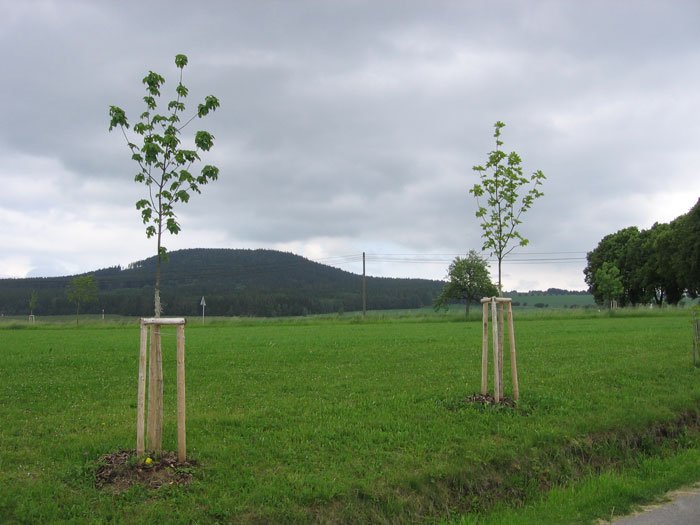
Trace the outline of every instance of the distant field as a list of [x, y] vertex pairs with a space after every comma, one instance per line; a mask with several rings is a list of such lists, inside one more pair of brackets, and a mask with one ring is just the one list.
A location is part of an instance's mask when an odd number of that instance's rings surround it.
[[[99, 456], [135, 445], [138, 328], [134, 319], [103, 323], [94, 319], [35, 324], [6, 320], [0, 323], [0, 475], [0, 516], [11, 522], [91, 521], [156, 522], [222, 522], [253, 521], [386, 522], [434, 519], [468, 523], [498, 515], [536, 514], [549, 489], [575, 487], [615, 472], [620, 473], [695, 450], [699, 443], [700, 370], [692, 366], [690, 313], [688, 309], [618, 312], [611, 317], [594, 311], [515, 314], [522, 399], [515, 409], [467, 404], [467, 397], [480, 389], [480, 322], [457, 322], [461, 313], [379, 316], [362, 322], [358, 315], [280, 320], [238, 319], [190, 319], [187, 328], [188, 452], [198, 465], [189, 488], [167, 486], [156, 491], [137, 486], [117, 494], [93, 487]], [[619, 514], [649, 493], [628, 496], [609, 487], [587, 495], [566, 515], [579, 522], [609, 517], [611, 504]], [[175, 449], [174, 337], [165, 335], [165, 448]], [[680, 464], [668, 481], [654, 485], [655, 491], [700, 478], [700, 461]], [[654, 471], [647, 467], [645, 479], [654, 480]]]
[[542, 295], [531, 295], [524, 293], [508, 293], [507, 296], [512, 298], [515, 308], [559, 308], [594, 307], [595, 303], [592, 295], [588, 294], [574, 294], [556, 295], [552, 294]]

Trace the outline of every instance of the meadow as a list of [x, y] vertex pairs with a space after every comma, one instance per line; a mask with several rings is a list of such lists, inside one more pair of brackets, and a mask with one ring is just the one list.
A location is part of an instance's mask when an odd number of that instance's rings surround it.
[[[700, 371], [692, 365], [692, 330], [689, 309], [617, 312], [613, 315], [580, 309], [515, 316], [521, 399], [514, 408], [485, 406], [467, 401], [480, 387], [481, 323], [461, 321], [457, 312], [445, 314], [352, 315], [270, 320], [242, 319], [190, 319], [186, 328], [188, 454], [192, 460], [192, 484], [151, 489], [138, 484], [121, 491], [95, 487], [95, 475], [102, 455], [135, 446], [138, 327], [136, 320], [48, 320], [32, 324], [4, 319], [0, 323], [0, 515], [4, 522], [315, 522], [337, 523], [429, 521], [451, 523], [585, 523], [619, 514], [665, 490], [700, 479], [699, 429]], [[164, 448], [176, 450], [174, 331], [164, 335], [165, 413]]]

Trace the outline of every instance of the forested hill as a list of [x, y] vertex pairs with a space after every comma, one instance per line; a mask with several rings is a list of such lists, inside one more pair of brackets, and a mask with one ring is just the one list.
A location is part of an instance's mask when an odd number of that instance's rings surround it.
[[[169, 262], [162, 265], [162, 294], [165, 315], [201, 315], [200, 299], [204, 296], [206, 301], [206, 314], [222, 316], [286, 316], [361, 310], [362, 276], [314, 262], [294, 254], [270, 250], [214, 249], [190, 249], [169, 252]], [[90, 272], [98, 283], [99, 300], [80, 308], [87, 313], [105, 313], [138, 316], [152, 315], [156, 256], [130, 264], [127, 268], [113, 267]], [[0, 312], [6, 315], [21, 315], [29, 313], [29, 301], [32, 290], [38, 291], [38, 303], [33, 312], [38, 315], [74, 314], [75, 306], [67, 301], [65, 289], [74, 276], [47, 278], [0, 279]], [[367, 309], [414, 308], [431, 305], [444, 284], [440, 281], [367, 277]]]

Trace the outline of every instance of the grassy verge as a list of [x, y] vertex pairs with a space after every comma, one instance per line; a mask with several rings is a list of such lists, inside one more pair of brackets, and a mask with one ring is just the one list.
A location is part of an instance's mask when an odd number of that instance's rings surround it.
[[[696, 444], [700, 374], [691, 364], [689, 316], [681, 310], [633, 312], [613, 316], [573, 317], [568, 314], [516, 319], [522, 400], [515, 410], [466, 404], [466, 397], [479, 389], [481, 324], [451, 322], [449, 317], [372, 320], [305, 318], [285, 321], [221, 320], [202, 325], [193, 319], [187, 326], [188, 451], [201, 467], [189, 488], [167, 487], [154, 492], [138, 486], [115, 495], [93, 487], [97, 458], [106, 453], [134, 446], [138, 330], [135, 324], [38, 325], [23, 330], [0, 324], [0, 444], [0, 473], [6, 481], [0, 495], [0, 514], [18, 522], [82, 520], [159, 521], [314, 521], [337, 522], [458, 519], [465, 522], [532, 508], [559, 492], [576, 495], [577, 488], [648, 465], [672, 459], [677, 454], [689, 454]], [[165, 335], [165, 447], [175, 449], [174, 333]], [[611, 511], [607, 495], [602, 502], [588, 505], [585, 516], [604, 517]]]

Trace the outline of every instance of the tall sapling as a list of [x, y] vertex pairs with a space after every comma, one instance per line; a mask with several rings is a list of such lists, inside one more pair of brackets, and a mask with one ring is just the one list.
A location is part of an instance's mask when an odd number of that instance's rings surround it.
[[167, 261], [166, 248], [161, 244], [164, 230], [176, 235], [181, 229], [173, 208], [178, 202], [187, 203], [192, 193], [201, 193], [200, 187], [218, 178], [219, 169], [212, 165], [205, 165], [198, 176], [189, 172], [193, 164], [200, 159], [200, 152], [209, 151], [213, 146], [214, 137], [206, 131], [197, 131], [193, 136], [194, 149], [181, 148], [181, 132], [195, 117], [202, 118], [220, 106], [219, 100], [211, 95], [205, 97], [204, 102], [198, 105], [197, 112], [181, 125], [181, 117], [186, 109], [184, 101], [188, 94], [188, 89], [182, 84], [183, 70], [188, 61], [186, 55], [178, 54], [175, 58], [175, 65], [180, 70], [175, 99], [167, 104], [167, 114], [157, 114], [157, 98], [166, 79], [151, 70], [142, 82], [146, 85], [147, 95], [143, 98], [147, 108], [140, 116], [140, 121], [133, 126], [133, 131], [141, 137], [141, 145], [131, 142], [126, 132], [129, 127], [125, 111], [116, 106], [110, 106], [110, 131], [116, 127], [121, 129], [131, 153], [131, 157], [138, 165], [139, 169], [133, 180], [145, 184], [148, 193], [146, 198], [139, 200], [136, 204], [146, 228], [147, 238], [157, 236], [157, 264], [154, 297], [155, 316], [159, 318], [163, 311], [160, 296], [161, 261]]

